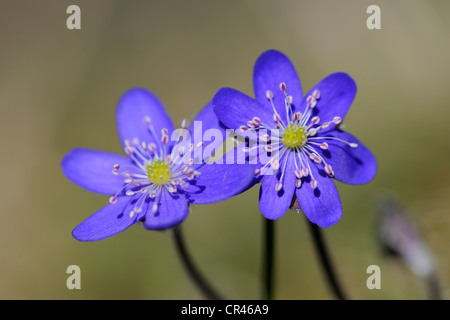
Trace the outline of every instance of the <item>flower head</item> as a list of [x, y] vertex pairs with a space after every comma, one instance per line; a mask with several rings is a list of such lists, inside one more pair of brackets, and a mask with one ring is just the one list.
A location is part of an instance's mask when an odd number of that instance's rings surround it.
[[[67, 178], [76, 184], [90, 191], [111, 196], [109, 203], [75, 228], [72, 233], [75, 238], [82, 241], [91, 241], [103, 239], [119, 233], [140, 220], [147, 229], [160, 230], [170, 228], [180, 223], [187, 217], [190, 203], [204, 204], [222, 201], [245, 190], [253, 178], [253, 168], [248, 165], [224, 165], [217, 163], [207, 163], [207, 159], [203, 159], [203, 149], [208, 147], [214, 151], [218, 146], [211, 142], [202, 141], [204, 131], [209, 128], [214, 128], [224, 135], [225, 131], [220, 125], [212, 110], [212, 105], [208, 104], [194, 120], [202, 124], [202, 131], [194, 133], [192, 127], [175, 130], [173, 123], [165, 111], [163, 105], [155, 95], [144, 89], [131, 89], [123, 95], [119, 102], [116, 115], [118, 133], [126, 156], [103, 151], [80, 148], [75, 148], [65, 156], [62, 162], [62, 169]], [[191, 132], [195, 138], [192, 142]]]
[[322, 80], [304, 96], [299, 78], [290, 60], [281, 52], [271, 50], [262, 54], [256, 61], [253, 76], [255, 99], [231, 88], [223, 88], [217, 92], [213, 100], [214, 110], [220, 121], [225, 125], [254, 142], [253, 147], [245, 146], [243, 151], [258, 150], [258, 162], [255, 175], [261, 183], [259, 206], [262, 213], [267, 219], [278, 219], [291, 207], [296, 208], [300, 207], [310, 221], [326, 228], [334, 224], [342, 217], [342, 208], [338, 192], [332, 179], [351, 184], [360, 184], [367, 183], [375, 176], [377, 164], [373, 154], [360, 142], [350, 134], [341, 130], [339, 126], [346, 114], [356, 94], [356, 85], [352, 78], [345, 73], [334, 73]]

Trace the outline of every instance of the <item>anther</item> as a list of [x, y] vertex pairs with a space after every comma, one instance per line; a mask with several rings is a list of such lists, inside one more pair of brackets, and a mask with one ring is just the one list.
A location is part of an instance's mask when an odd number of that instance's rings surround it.
[[240, 130], [244, 132], [248, 130], [249, 129], [245, 126], [243, 125], [239, 127]]
[[275, 187], [276, 192], [277, 191], [280, 191], [281, 190], [283, 186], [281, 182], [278, 182]]
[[320, 144], [320, 148], [324, 150], [328, 149], [329, 146], [328, 145], [326, 142], [324, 142]]
[[326, 172], [330, 177], [334, 177], [334, 172], [331, 166], [327, 164], [325, 167], [325, 170]]
[[259, 126], [261, 123], [261, 119], [258, 117], [254, 117], [252, 120], [253, 123], [257, 126]]
[[305, 166], [302, 170], [302, 173], [303, 177], [307, 177], [309, 174], [309, 172], [307, 168]]
[[278, 159], [278, 158], [275, 157], [271, 159], [270, 162], [271, 167], [275, 170], [278, 170], [280, 166]]
[[251, 128], [256, 128], [257, 127], [257, 123], [256, 125], [252, 120], [250, 120], [247, 122], [247, 126]]
[[318, 100], [320, 97], [320, 91], [316, 89], [316, 90], [313, 91], [312, 95], [315, 100]]
[[317, 180], [313, 179], [311, 182], [311, 187], [314, 189], [316, 189], [318, 185], [318, 184]]
[[266, 98], [271, 101], [271, 99], [272, 101], [274, 96], [272, 91], [268, 90], [266, 92]]
[[283, 81], [282, 83], [280, 83], [279, 87], [281, 91], [285, 92], [286, 90], [286, 85]]
[[148, 145], [148, 149], [153, 152], [156, 152], [157, 148], [155, 144], [153, 143], [149, 143]]
[[282, 121], [281, 120], [280, 116], [276, 113], [274, 113], [273, 116], [273, 120], [278, 123]]
[[320, 122], [320, 118], [317, 116], [316, 116], [311, 119], [311, 123], [314, 125], [318, 124]]
[[112, 198], [111, 196], [109, 200], [110, 204], [115, 204], [117, 201], [117, 197], [113, 196]]
[[308, 96], [306, 100], [306, 102], [309, 104], [307, 105], [311, 105], [311, 103], [315, 100], [312, 96]]
[[332, 122], [336, 124], [338, 124], [342, 122], [342, 118], [337, 116], [333, 118]]
[[296, 188], [300, 188], [302, 184], [302, 180], [300, 178], [296, 180]]
[[286, 101], [289, 105], [293, 103], [293, 97], [289, 95], [289, 96], [286, 97]]

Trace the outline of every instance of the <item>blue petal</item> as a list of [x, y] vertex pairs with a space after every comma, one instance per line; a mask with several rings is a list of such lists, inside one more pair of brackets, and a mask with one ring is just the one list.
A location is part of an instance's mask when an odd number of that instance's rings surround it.
[[[135, 88], [129, 90], [120, 98], [116, 113], [116, 120], [119, 138], [121, 143], [125, 147], [124, 140], [132, 140], [136, 138], [147, 143], [154, 143], [158, 145], [161, 138], [161, 131], [164, 127], [169, 131], [169, 139], [174, 129], [173, 123], [169, 116], [166, 112], [162, 103], [155, 94], [145, 89], [139, 88]], [[155, 136], [150, 132], [149, 127], [145, 121], [145, 117], [149, 117], [154, 130]]]
[[127, 165], [131, 164], [130, 160], [127, 157], [108, 152], [82, 148], [75, 148], [66, 155], [61, 162], [62, 170], [66, 177], [74, 183], [92, 192], [108, 195], [115, 195], [124, 184], [122, 177], [114, 175], [112, 172], [114, 164]]
[[219, 120], [227, 127], [234, 130], [239, 134], [241, 130], [236, 130], [241, 126], [247, 126], [247, 122], [251, 120], [255, 117], [259, 117], [264, 124], [274, 124], [272, 108], [268, 105], [264, 105], [252, 98], [234, 89], [228, 88], [222, 88], [215, 95], [212, 102], [214, 107], [214, 111]]
[[[216, 152], [225, 142], [232, 130], [228, 129], [224, 124], [220, 122], [214, 112], [212, 103], [210, 102], [205, 106], [193, 120], [188, 130], [190, 133], [192, 142], [195, 147], [193, 155], [195, 157], [196, 163], [201, 164], [208, 160], [208, 158]], [[203, 143], [203, 147], [197, 147], [198, 143]]]
[[[355, 81], [346, 73], [339, 72], [329, 75], [312, 88], [305, 97], [306, 98], [311, 95], [315, 90], [319, 90], [320, 94], [320, 98], [317, 102], [316, 106], [313, 110], [313, 115], [320, 117], [320, 123], [328, 122], [332, 121], [334, 117], [339, 117], [343, 120], [355, 97], [357, 89]], [[306, 99], [305, 98], [299, 111], [303, 113], [307, 104]], [[337, 126], [332, 122], [328, 129], [330, 130]]]
[[104, 239], [120, 233], [135, 223], [142, 219], [143, 213], [139, 214], [136, 214], [130, 219], [130, 213], [133, 209], [133, 201], [128, 196], [118, 198], [116, 203], [107, 205], [92, 215], [75, 228], [72, 233], [73, 237], [80, 241], [95, 241]]
[[352, 143], [358, 144], [358, 147], [354, 148], [343, 142], [329, 139], [315, 140], [318, 142], [326, 142], [328, 145], [328, 149], [324, 150], [317, 148], [317, 150], [328, 164], [333, 168], [335, 179], [342, 182], [355, 185], [367, 183], [375, 177], [377, 169], [377, 162], [375, 157], [370, 150], [365, 147], [359, 140], [349, 133], [339, 130], [332, 130], [324, 136], [333, 137]]
[[201, 175], [193, 180], [188, 182], [188, 186], [184, 190], [190, 202], [196, 204], [208, 204], [226, 200], [246, 190], [253, 185], [254, 171], [253, 166], [246, 164], [223, 164], [214, 163], [210, 164], [205, 164], [195, 169], [201, 173]]
[[306, 178], [302, 178], [302, 183], [301, 187], [296, 189], [296, 194], [297, 200], [303, 212], [310, 221], [322, 227], [328, 227], [333, 225], [339, 221], [342, 215], [342, 207], [338, 191], [332, 179], [328, 177], [324, 170], [318, 168], [312, 163], [310, 167], [315, 180], [317, 180], [318, 184], [316, 189], [313, 189], [311, 185], [311, 174]]
[[[188, 203], [184, 194], [177, 193], [173, 194], [169, 193], [166, 189], [163, 189], [160, 195], [150, 200], [145, 216], [144, 224], [145, 228], [152, 230], [163, 230], [174, 227], [183, 221], [188, 216], [189, 208]], [[155, 203], [157, 207], [156, 211], [152, 210]]]
[[[259, 205], [260, 210], [264, 217], [272, 220], [276, 220], [285, 214], [288, 210], [292, 201], [295, 189], [295, 184], [296, 178], [295, 173], [295, 163], [293, 158], [293, 154], [288, 153], [284, 159], [285, 165], [280, 164], [280, 169], [278, 174], [263, 176], [261, 183]], [[275, 187], [279, 181], [282, 170], [284, 172], [284, 176], [282, 182], [283, 187], [280, 191], [276, 191]]]
[[268, 106], [272, 109], [270, 102], [266, 97], [267, 90], [273, 91], [274, 99], [273, 98], [274, 104], [279, 115], [281, 116], [284, 123], [287, 123], [285, 101], [285, 95], [280, 89], [280, 84], [285, 83], [289, 95], [293, 97], [292, 110], [294, 111], [298, 111], [296, 107], [300, 105], [303, 100], [301, 82], [293, 65], [287, 56], [280, 52], [275, 50], [270, 50], [263, 53], [257, 60], [254, 67], [253, 78], [254, 91], [256, 100]]
[[[202, 204], [213, 203], [225, 200], [248, 189], [251, 185], [254, 175], [254, 166], [247, 164], [239, 164], [237, 161], [237, 154], [236, 150], [232, 150], [227, 154], [222, 155], [223, 151], [222, 147], [228, 137], [228, 133], [226, 128], [218, 119], [214, 113], [212, 103], [208, 103], [199, 113], [195, 118], [189, 129], [194, 137], [194, 146], [199, 142], [204, 142], [204, 146], [195, 150], [194, 155], [198, 150], [202, 161], [196, 161], [193, 168], [201, 173], [200, 177], [188, 182], [188, 186], [184, 190], [190, 202], [198, 204]], [[214, 155], [215, 162], [208, 162], [211, 155]]]

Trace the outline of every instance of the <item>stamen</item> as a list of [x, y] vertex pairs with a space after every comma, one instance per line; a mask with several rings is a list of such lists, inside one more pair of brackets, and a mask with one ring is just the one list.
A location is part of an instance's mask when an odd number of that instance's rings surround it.
[[293, 103], [293, 97], [289, 95], [286, 97], [286, 103], [290, 105], [291, 104]]
[[301, 112], [295, 112], [293, 116], [293, 120], [296, 121], [300, 121], [302, 117], [302, 116]]
[[281, 121], [281, 120], [280, 116], [276, 113], [274, 113], [273, 116], [273, 120], [278, 123], [282, 122]]
[[342, 118], [341, 118], [337, 116], [333, 118], [332, 122], [336, 124], [338, 124], [342, 122]]
[[281, 182], [281, 181], [277, 183], [275, 187], [276, 192], [277, 191], [280, 191], [281, 190], [283, 186]]
[[249, 129], [245, 126], [243, 125], [239, 127], [240, 130], [244, 132], [248, 130]]
[[250, 119], [247, 123], [247, 126], [251, 128], [255, 128], [259, 125], [256, 124], [251, 120]]
[[316, 89], [316, 90], [313, 91], [312, 96], [315, 100], [318, 100], [320, 97], [320, 91]]
[[334, 177], [334, 172], [331, 166], [327, 164], [326, 166], [325, 164], [325, 168], [324, 166], [326, 172], [330, 177]]
[[271, 167], [276, 171], [279, 169], [280, 165], [280, 164], [277, 157], [275, 157], [271, 159], [270, 162]]
[[329, 146], [328, 145], [326, 142], [324, 142], [320, 144], [320, 148], [324, 150], [328, 149]]
[[313, 117], [311, 120], [311, 124], [315, 125], [319, 123], [320, 122], [320, 118], [317, 116]]
[[258, 117], [254, 117], [252, 120], [253, 123], [257, 126], [259, 126], [261, 123], [261, 119]]

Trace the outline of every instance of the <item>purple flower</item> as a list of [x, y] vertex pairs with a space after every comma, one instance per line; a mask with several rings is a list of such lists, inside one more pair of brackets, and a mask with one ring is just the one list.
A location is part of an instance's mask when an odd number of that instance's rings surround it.
[[296, 208], [300, 207], [310, 221], [322, 227], [328, 227], [339, 221], [342, 215], [342, 208], [339, 195], [332, 178], [348, 184], [365, 184], [375, 177], [377, 164], [375, 157], [363, 144], [350, 134], [341, 130], [339, 126], [346, 114], [355, 96], [357, 88], [352, 78], [345, 73], [334, 73], [322, 80], [304, 96], [299, 78], [290, 60], [281, 52], [271, 50], [262, 54], [255, 63], [253, 77], [255, 99], [231, 88], [223, 88], [218, 91], [213, 100], [215, 114], [224, 125], [258, 143], [252, 147], [247, 146], [242, 149], [247, 152], [259, 148], [259, 160], [255, 174], [261, 183], [259, 205], [261, 212], [266, 218], [274, 220], [280, 218], [291, 207]]
[[[147, 229], [161, 230], [173, 227], [181, 222], [188, 216], [189, 204], [207, 204], [225, 200], [245, 190], [253, 178], [254, 167], [247, 165], [227, 165], [215, 163], [209, 164], [202, 158], [194, 158], [193, 154], [202, 154], [202, 150], [208, 148], [216, 149], [214, 142], [205, 143], [202, 139], [203, 134], [207, 128], [214, 128], [225, 134], [212, 110], [212, 105], [208, 104], [198, 115], [194, 121], [201, 121], [202, 131], [194, 133], [192, 126], [187, 130], [176, 130], [159, 99], [152, 93], [144, 89], [136, 88], [128, 91], [120, 99], [116, 114], [116, 119], [119, 137], [127, 156], [102, 151], [80, 148], [75, 148], [65, 156], [62, 162], [62, 169], [67, 178], [76, 184], [92, 192], [111, 196], [110, 203], [85, 220], [72, 231], [73, 236], [80, 241], [94, 241], [113, 236], [141, 220]], [[193, 133], [194, 142], [188, 137]]]

